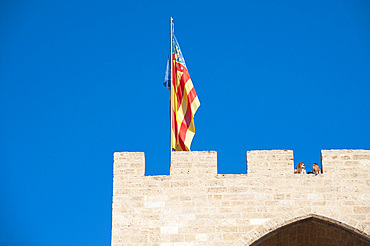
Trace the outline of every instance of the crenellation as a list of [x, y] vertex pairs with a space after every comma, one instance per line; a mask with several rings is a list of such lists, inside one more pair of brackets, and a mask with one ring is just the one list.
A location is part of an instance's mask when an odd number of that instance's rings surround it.
[[[247, 174], [217, 174], [217, 155], [216, 151], [180, 152], [172, 152], [170, 175], [145, 176], [145, 155], [141, 152], [128, 153], [124, 152], [114, 154], [114, 168], [112, 218], [112, 245], [249, 245], [266, 235], [271, 235], [284, 226], [309, 218], [320, 219], [321, 223], [326, 221], [342, 226], [334, 230], [328, 229], [335, 237], [334, 231], [338, 231], [352, 240], [370, 242], [370, 158], [370, 150], [323, 150], [321, 153], [323, 173], [318, 175], [308, 174], [294, 174], [293, 150], [259, 150], [247, 152]], [[354, 237], [343, 232], [342, 227], [350, 230]], [[295, 243], [296, 237], [285, 239]], [[294, 227], [295, 231], [304, 227]]]
[[202, 152], [188, 152], [192, 154], [188, 154], [187, 152], [173, 152], [171, 156], [171, 162], [170, 175], [185, 175], [187, 180], [190, 176], [194, 177], [198, 175], [202, 176], [217, 175], [217, 153], [214, 151], [204, 151]]
[[289, 150], [262, 150], [256, 151], [247, 151], [247, 173], [250, 175], [273, 175], [271, 174], [283, 175], [291, 173], [294, 168], [293, 151]]
[[324, 171], [324, 173], [335, 174], [352, 174], [356, 173], [358, 174], [362, 173], [361, 170], [364, 171], [368, 170], [370, 165], [368, 162], [370, 158], [366, 159], [369, 155], [369, 150], [322, 150], [321, 153], [322, 168]]
[[114, 164], [113, 175], [116, 176], [121, 176], [119, 175], [126, 176], [135, 177], [144, 176], [145, 170], [145, 156], [143, 152], [115, 152], [114, 155]]

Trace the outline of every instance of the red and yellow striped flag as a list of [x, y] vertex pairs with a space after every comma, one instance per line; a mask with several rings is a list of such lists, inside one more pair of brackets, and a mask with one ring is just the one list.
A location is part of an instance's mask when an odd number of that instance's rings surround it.
[[190, 149], [191, 143], [195, 133], [194, 119], [194, 115], [200, 105], [200, 102], [197, 96], [186, 66], [185, 61], [176, 38], [173, 34], [172, 41], [172, 69], [171, 90], [172, 110], [171, 108], [172, 118], [172, 129], [171, 133], [172, 149], [176, 151], [189, 151]]

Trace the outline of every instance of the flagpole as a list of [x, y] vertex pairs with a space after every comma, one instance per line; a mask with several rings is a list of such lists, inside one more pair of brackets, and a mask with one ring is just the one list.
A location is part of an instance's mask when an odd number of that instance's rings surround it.
[[173, 84], [173, 66], [172, 53], [172, 49], [173, 31], [173, 19], [174, 18], [170, 17], [170, 60], [171, 64], [170, 69], [170, 81], [171, 85], [170, 90], [170, 100], [171, 104], [170, 113], [171, 117], [170, 134], [171, 141], [170, 142], [170, 168], [171, 166], [171, 160], [172, 146], [173, 146], [172, 142], [173, 138], [172, 134], [173, 128], [172, 130], [173, 124]]

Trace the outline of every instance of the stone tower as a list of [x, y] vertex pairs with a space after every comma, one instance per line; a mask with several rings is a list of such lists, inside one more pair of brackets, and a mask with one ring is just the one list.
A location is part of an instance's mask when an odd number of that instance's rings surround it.
[[118, 152], [114, 154], [114, 163], [112, 229], [112, 245], [152, 245], [169, 246], [192, 245], [370, 245], [370, 150], [322, 150], [321, 157], [323, 173], [318, 175], [306, 174], [294, 174], [293, 151], [289, 150], [247, 151], [247, 174], [217, 174], [217, 153], [213, 151], [191, 152], [172, 152], [170, 175], [144, 176], [145, 168], [144, 152]]

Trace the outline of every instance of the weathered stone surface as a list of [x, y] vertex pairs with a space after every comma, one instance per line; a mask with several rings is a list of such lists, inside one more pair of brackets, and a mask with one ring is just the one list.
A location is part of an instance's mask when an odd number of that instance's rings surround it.
[[[112, 224], [112, 245], [269, 245], [273, 242], [281, 242], [275, 245], [314, 245], [318, 242], [325, 242], [321, 245], [329, 245], [331, 237], [339, 243], [351, 245], [370, 245], [370, 150], [323, 150], [321, 154], [323, 173], [318, 175], [304, 174], [294, 174], [293, 150], [263, 150], [247, 152], [247, 174], [217, 174], [217, 153], [213, 151], [191, 152], [172, 152], [170, 176], [144, 176], [145, 168], [145, 153], [129, 152], [114, 153]], [[305, 231], [305, 235], [298, 234], [300, 230]], [[316, 233], [319, 229], [327, 234]]]

